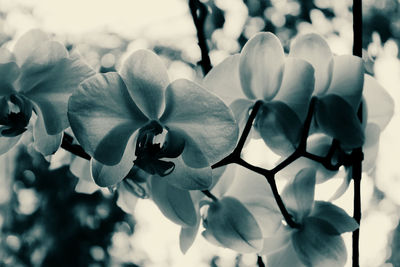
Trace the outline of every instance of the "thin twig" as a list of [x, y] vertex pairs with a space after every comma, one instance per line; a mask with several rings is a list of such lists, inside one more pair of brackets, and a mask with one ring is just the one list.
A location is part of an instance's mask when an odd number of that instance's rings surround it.
[[[361, 219], [361, 189], [362, 167], [362, 147], [353, 150], [352, 154], [356, 158], [360, 158], [352, 166], [352, 176], [354, 183], [354, 200], [353, 217], [360, 225]], [[353, 55], [360, 57], [362, 57], [362, 0], [353, 0]], [[360, 232], [359, 228], [353, 232], [352, 239], [353, 267], [359, 267], [359, 236]], [[358, 116], [361, 123], [362, 119], [362, 105], [360, 105], [358, 112]]]
[[292, 228], [300, 228], [300, 225], [294, 221], [292, 217], [287, 210], [285, 206], [281, 197], [280, 196], [276, 185], [274, 176], [268, 176], [270, 177], [266, 177], [269, 183], [275, 199], [278, 206], [287, 224]]
[[260, 267], [265, 267], [265, 265], [261, 256], [258, 256], [257, 259], [257, 266]]
[[250, 132], [252, 126], [260, 107], [261, 107], [262, 103], [262, 101], [257, 101], [254, 105], [247, 121], [236, 147], [232, 153], [220, 161], [212, 165], [211, 168], [213, 169], [227, 165], [233, 163], [239, 159], [246, 140]]
[[71, 153], [82, 158], [89, 160], [91, 159], [91, 156], [85, 152], [85, 150], [79, 145], [73, 144], [73, 137], [69, 135], [66, 133], [64, 133], [61, 145], [62, 148]]
[[218, 201], [218, 198], [214, 195], [208, 190], [202, 190], [201, 192], [205, 195], [211, 199], [215, 202]]
[[202, 68], [204, 76], [210, 71], [212, 67], [209, 55], [209, 50], [206, 41], [204, 30], [204, 23], [208, 13], [206, 5], [198, 0], [189, 0], [189, 6], [195, 27], [196, 27], [198, 43], [201, 51], [201, 60], [199, 63]]

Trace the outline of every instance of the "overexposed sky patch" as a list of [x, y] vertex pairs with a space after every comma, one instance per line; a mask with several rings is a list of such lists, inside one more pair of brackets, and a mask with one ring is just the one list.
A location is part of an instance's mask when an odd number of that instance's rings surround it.
[[[190, 14], [187, 6], [187, 2], [182, 0], [115, 0], [111, 1], [99, 0], [86, 0], [82, 1], [78, 0], [37, 0], [33, 1], [19, 0], [0, 0], [0, 9], [7, 11], [7, 14], [12, 18], [14, 26], [21, 31], [28, 30], [19, 28], [38, 27], [51, 32], [55, 32], [59, 34], [81, 34], [92, 31], [107, 30], [115, 32], [128, 37], [132, 37], [143, 34], [152, 36], [165, 34], [170, 35], [194, 33], [194, 27], [191, 22]], [[26, 23], [27, 18], [23, 14], [28, 14], [31, 10], [38, 23]], [[18, 9], [15, 7], [24, 7]]]

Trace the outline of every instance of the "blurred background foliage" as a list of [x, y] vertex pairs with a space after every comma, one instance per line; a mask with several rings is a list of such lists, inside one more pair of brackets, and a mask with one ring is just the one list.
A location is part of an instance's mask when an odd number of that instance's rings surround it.
[[[226, 266], [255, 266], [255, 255], [240, 255], [224, 249], [216, 248], [202, 240], [198, 240], [186, 257], [180, 254], [177, 243], [178, 228], [165, 220], [151, 204], [145, 201], [138, 203], [136, 218], [123, 212], [116, 204], [116, 197], [105, 191], [97, 191], [91, 194], [78, 193], [74, 190], [78, 180], [72, 175], [60, 156], [55, 156], [49, 161], [31, 149], [23, 146], [0, 158], [0, 266]], [[171, 80], [178, 78], [201, 79], [202, 73], [197, 63], [200, 59], [200, 53], [186, 0], [153, 0], [149, 1], [131, 0], [100, 1], [56, 0], [0, 0], [0, 46], [11, 48], [16, 38], [28, 29], [36, 27], [51, 33], [71, 50], [77, 49], [91, 66], [101, 72], [115, 71], [132, 51], [142, 48], [151, 49], [161, 56], [168, 67]], [[287, 52], [292, 38], [298, 34], [313, 31], [324, 35], [336, 54], [352, 53], [352, 25], [351, 0], [209, 0], [205, 2], [210, 10], [205, 26], [212, 64], [217, 64], [230, 54], [238, 53], [249, 38], [258, 31], [270, 31], [279, 36]], [[400, 227], [399, 223], [400, 187], [400, 171], [396, 169], [400, 147], [398, 136], [394, 132], [400, 127], [397, 104], [395, 117], [384, 134], [377, 168], [363, 178], [363, 218], [361, 234], [361, 266], [400, 266]], [[363, 0], [363, 41], [364, 55], [367, 71], [375, 75], [397, 102], [399, 96], [400, 72], [399, 54], [400, 36], [400, 0]], [[339, 203], [351, 214], [351, 194]]]

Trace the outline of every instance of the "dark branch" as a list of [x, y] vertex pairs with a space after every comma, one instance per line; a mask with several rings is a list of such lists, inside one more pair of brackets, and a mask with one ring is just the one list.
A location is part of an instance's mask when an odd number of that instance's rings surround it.
[[218, 201], [217, 197], [214, 195], [208, 190], [202, 190], [201, 192], [208, 197], [214, 201]]
[[91, 156], [85, 152], [85, 151], [80, 145], [74, 144], [73, 143], [73, 137], [69, 135], [66, 133], [64, 133], [61, 145], [62, 148], [71, 153], [82, 158], [89, 160], [91, 159]]
[[[352, 154], [356, 159], [359, 158], [352, 166], [352, 176], [354, 183], [354, 190], [353, 217], [360, 225], [361, 219], [361, 189], [362, 167], [362, 147], [353, 150]], [[362, 57], [362, 0], [353, 0], [353, 55], [360, 57]], [[359, 267], [359, 236], [360, 232], [359, 228], [353, 232], [352, 239], [353, 267]], [[362, 123], [362, 105], [359, 106], [358, 113], [358, 117]]]
[[353, 55], [360, 57], [362, 57], [362, 0], [353, 0]]
[[257, 101], [254, 105], [247, 121], [236, 147], [232, 153], [220, 161], [211, 166], [212, 168], [213, 169], [227, 165], [235, 162], [239, 159], [246, 140], [247, 139], [254, 121], [257, 114], [261, 105], [262, 105], [262, 101]]
[[300, 228], [300, 225], [294, 221], [292, 217], [288, 212], [279, 194], [275, 181], [274, 176], [268, 176], [270, 177], [266, 177], [269, 183], [275, 199], [278, 206], [287, 224], [292, 228]]
[[207, 6], [198, 0], [189, 0], [189, 6], [191, 13], [197, 32], [198, 44], [200, 48], [201, 52], [201, 61], [199, 62], [202, 68], [204, 76], [210, 71], [212, 67], [211, 62], [209, 56], [209, 50], [206, 41], [204, 30], [204, 26], [205, 20], [207, 16]]
[[265, 267], [265, 265], [261, 256], [258, 256], [257, 259], [257, 266], [260, 267]]
[[307, 144], [307, 139], [308, 137], [314, 111], [317, 100], [314, 96], [311, 100], [303, 128], [302, 134], [300, 140], [300, 142], [297, 149], [287, 158], [271, 170], [272, 173], [275, 174], [302, 156], [308, 152], [306, 152]]

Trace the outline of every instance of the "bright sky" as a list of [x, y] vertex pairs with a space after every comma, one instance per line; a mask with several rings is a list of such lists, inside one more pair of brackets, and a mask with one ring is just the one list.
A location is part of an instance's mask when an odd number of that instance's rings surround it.
[[[162, 34], [174, 36], [181, 34], [194, 33], [194, 28], [190, 21], [190, 16], [186, 2], [182, 0], [115, 0], [111, 1], [99, 0], [71, 0], [67, 1], [63, 0], [37, 0], [33, 1], [23, 0], [0, 0], [1, 9], [5, 10], [9, 10], [9, 19], [14, 26], [20, 28], [28, 28], [39, 26], [47, 31], [60, 33], [75, 34], [80, 34], [105, 29], [111, 30], [123, 35], [132, 37], [139, 34], [151, 35], [155, 25], [159, 27], [156, 34]], [[25, 11], [13, 9], [21, 5], [27, 7], [33, 8], [33, 15], [41, 20], [37, 23], [32, 21], [24, 15]]]

